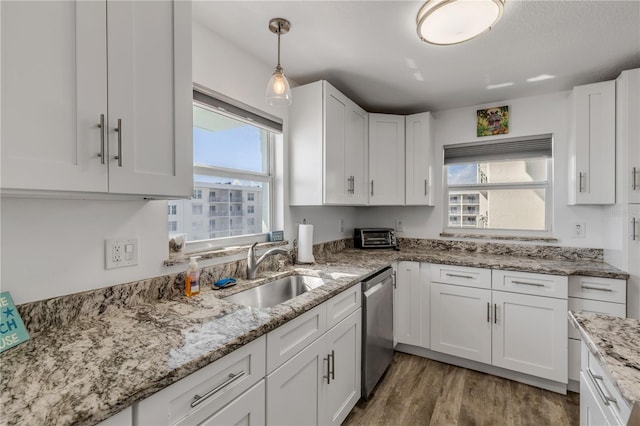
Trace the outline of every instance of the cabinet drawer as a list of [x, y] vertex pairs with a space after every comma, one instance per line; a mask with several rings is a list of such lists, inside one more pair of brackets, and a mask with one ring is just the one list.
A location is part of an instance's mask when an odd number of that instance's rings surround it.
[[626, 303], [626, 280], [605, 278], [581, 276], [569, 276], [569, 297], [573, 297], [611, 302], [616, 303]]
[[[569, 297], [568, 302], [569, 300], [568, 306], [569, 310], [576, 312], [582, 311], [605, 314], [620, 317], [625, 317], [626, 309], [624, 304], [598, 301], [585, 299], [580, 299], [572, 297]], [[580, 335], [577, 329], [570, 325], [569, 328], [569, 338], [580, 339]]]
[[361, 285], [359, 284], [353, 286], [326, 302], [326, 307], [327, 323], [326, 330], [330, 329], [344, 319], [361, 306]]
[[182, 426], [197, 424], [200, 426], [229, 425], [238, 425], [255, 426], [264, 425], [266, 420], [265, 405], [265, 381], [263, 378], [260, 382], [213, 415], [201, 423], [199, 423], [200, 419], [195, 419], [187, 418], [179, 424]]
[[326, 330], [326, 303], [323, 303], [298, 317], [267, 334], [267, 373], [270, 373], [283, 363], [299, 352], [323, 334]]
[[[142, 401], [138, 404], [136, 424], [157, 426], [162, 425], [172, 425], [182, 421], [188, 416], [190, 423], [198, 423], [209, 417], [251, 387], [265, 376], [265, 335], [248, 344]], [[195, 406], [191, 406], [197, 401], [203, 401]], [[196, 394], [202, 398], [196, 399]]]
[[453, 284], [465, 286], [491, 289], [491, 269], [457, 266], [433, 264], [431, 266], [431, 281], [447, 284]]
[[534, 273], [497, 270], [493, 270], [492, 275], [492, 288], [496, 290], [526, 294], [566, 299], [568, 294], [568, 280], [566, 276], [560, 276]]
[[595, 390], [598, 397], [598, 403], [602, 405], [606, 415], [609, 419], [611, 412], [616, 421], [611, 424], [626, 424], [630, 414], [631, 408], [623, 398], [619, 391], [609, 378], [603, 367], [596, 358], [590, 351], [584, 343], [581, 346], [582, 374], [582, 378], [588, 381]]

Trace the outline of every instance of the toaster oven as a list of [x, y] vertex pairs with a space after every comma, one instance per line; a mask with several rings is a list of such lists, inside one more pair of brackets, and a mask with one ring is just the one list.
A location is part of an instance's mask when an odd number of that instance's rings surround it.
[[392, 228], [354, 228], [354, 248], [397, 248], [397, 243], [395, 235], [395, 230]]

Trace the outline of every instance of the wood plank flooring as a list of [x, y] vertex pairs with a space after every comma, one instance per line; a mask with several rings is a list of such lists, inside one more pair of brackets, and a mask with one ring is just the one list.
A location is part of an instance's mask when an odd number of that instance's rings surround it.
[[396, 352], [394, 361], [368, 401], [361, 400], [352, 411], [343, 424], [347, 426], [398, 425], [514, 425], [518, 426], [533, 425], [579, 425], [579, 394], [571, 392], [566, 396], [498, 377], [407, 354]]

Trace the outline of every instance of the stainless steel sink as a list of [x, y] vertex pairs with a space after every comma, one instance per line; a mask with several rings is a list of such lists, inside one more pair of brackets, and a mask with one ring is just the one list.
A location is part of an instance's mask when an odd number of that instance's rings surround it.
[[247, 306], [262, 308], [274, 306], [291, 299], [308, 291], [324, 285], [325, 281], [321, 278], [313, 276], [301, 275], [291, 275], [229, 296], [223, 299], [231, 302]]

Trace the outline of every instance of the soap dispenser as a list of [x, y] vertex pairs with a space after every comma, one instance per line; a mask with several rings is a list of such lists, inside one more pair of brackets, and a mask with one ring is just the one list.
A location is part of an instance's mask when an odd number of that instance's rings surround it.
[[199, 294], [200, 290], [200, 285], [199, 281], [200, 273], [196, 260], [200, 258], [199, 256], [193, 256], [195, 257], [190, 257], [190, 261], [186, 272], [185, 283], [185, 295], [188, 297], [194, 296]]

